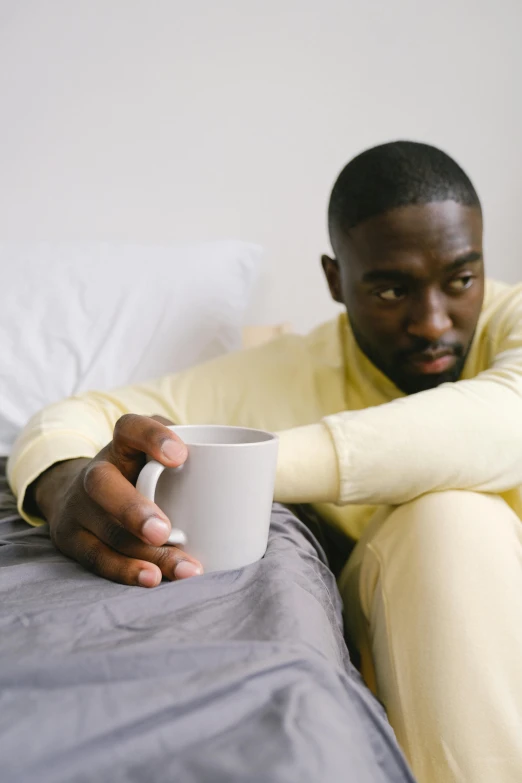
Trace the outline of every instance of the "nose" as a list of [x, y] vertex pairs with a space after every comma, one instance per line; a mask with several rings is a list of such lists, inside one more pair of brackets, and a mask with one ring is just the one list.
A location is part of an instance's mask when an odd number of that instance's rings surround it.
[[433, 291], [428, 293], [413, 304], [409, 317], [408, 328], [407, 330], [410, 335], [423, 339], [430, 342], [436, 342], [448, 331], [453, 327], [452, 321], [447, 311], [445, 297], [438, 292]]

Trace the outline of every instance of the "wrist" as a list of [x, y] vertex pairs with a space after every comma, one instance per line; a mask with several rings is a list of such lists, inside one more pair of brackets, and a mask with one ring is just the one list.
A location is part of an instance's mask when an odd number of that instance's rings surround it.
[[28, 490], [24, 505], [27, 509], [49, 521], [56, 513], [64, 499], [70, 486], [90, 460], [85, 457], [61, 462], [54, 464], [38, 477]]
[[332, 438], [326, 427], [322, 422], [288, 430], [279, 433], [279, 449], [275, 491], [275, 500], [285, 503], [304, 503], [337, 502], [339, 494], [339, 472], [336, 452]]

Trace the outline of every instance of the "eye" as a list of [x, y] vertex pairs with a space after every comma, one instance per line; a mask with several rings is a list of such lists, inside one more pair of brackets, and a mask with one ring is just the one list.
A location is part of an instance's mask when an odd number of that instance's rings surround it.
[[404, 298], [406, 294], [405, 289], [401, 287], [394, 287], [382, 290], [376, 292], [376, 295], [381, 299], [387, 302], [394, 302], [399, 301]]
[[463, 291], [469, 288], [473, 284], [474, 276], [470, 273], [466, 273], [453, 280], [449, 282], [449, 287], [452, 291], [459, 292]]

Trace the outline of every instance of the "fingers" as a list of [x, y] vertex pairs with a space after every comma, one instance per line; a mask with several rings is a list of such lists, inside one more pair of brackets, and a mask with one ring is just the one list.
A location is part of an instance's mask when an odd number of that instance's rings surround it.
[[171, 531], [171, 524], [164, 512], [155, 504], [142, 496], [111, 462], [100, 459], [95, 459], [87, 467], [84, 472], [83, 485], [85, 490], [90, 498], [94, 502], [109, 515], [115, 518], [127, 530], [135, 536], [154, 546], [160, 546], [166, 543]]
[[171, 526], [167, 517], [153, 502], [142, 497], [133, 486], [143, 465], [146, 454], [150, 454], [167, 466], [178, 466], [186, 460], [187, 448], [170, 430], [154, 418], [128, 414], [119, 419], [115, 426], [113, 441], [98, 454], [85, 470], [83, 484], [88, 496], [107, 513], [115, 518], [130, 532], [145, 542], [157, 546], [165, 544], [171, 532]]
[[83, 527], [77, 524], [58, 527], [53, 536], [53, 541], [58, 549], [67, 556], [77, 561], [88, 570], [102, 577], [121, 584], [154, 587], [161, 583], [162, 576], [171, 581], [183, 579], [202, 574], [203, 570], [199, 562], [175, 547], [152, 547], [142, 543], [116, 523], [102, 516], [91, 515], [89, 519], [89, 527]]
[[51, 535], [56, 546], [66, 555], [76, 560], [89, 570], [107, 579], [124, 584], [152, 587], [160, 583], [162, 576], [170, 580], [190, 577], [203, 572], [201, 565], [183, 551], [174, 547], [164, 546], [171, 532], [170, 521], [157, 505], [140, 494], [133, 485], [148, 454], [167, 467], [178, 467], [187, 459], [187, 446], [164, 424], [169, 421], [161, 417], [147, 417], [129, 414], [120, 418], [115, 427], [113, 441], [100, 452], [78, 475], [67, 491], [63, 504], [50, 520]]
[[117, 421], [114, 429], [113, 440], [107, 448], [107, 458], [125, 472], [126, 467], [134, 473], [137, 459], [141, 460], [144, 452], [168, 467], [176, 467], [184, 463], [187, 457], [187, 447], [174, 433], [161, 423], [153, 418], [132, 414], [126, 414]]
[[203, 570], [199, 562], [183, 551], [175, 547], [155, 547], [143, 543], [131, 534], [115, 521], [101, 515], [97, 517], [91, 517], [85, 522], [85, 527], [107, 546], [128, 558], [138, 561], [144, 561], [158, 567], [165, 578], [172, 581], [202, 574]]
[[157, 586], [161, 581], [162, 573], [158, 566], [150, 562], [143, 560], [129, 558], [113, 550], [89, 531], [79, 527], [61, 540], [54, 541], [63, 554], [77, 561], [86, 569], [106, 579], [122, 584], [147, 587]]

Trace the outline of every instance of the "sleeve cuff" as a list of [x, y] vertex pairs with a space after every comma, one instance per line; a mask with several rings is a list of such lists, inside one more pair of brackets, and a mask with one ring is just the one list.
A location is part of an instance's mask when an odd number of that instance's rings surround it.
[[327, 427], [323, 423], [319, 423], [284, 431], [279, 433], [279, 451], [275, 493], [275, 500], [284, 503], [319, 503], [328, 502], [337, 503], [339, 499], [339, 473], [338, 462], [333, 440]]
[[[357, 494], [357, 489], [354, 483], [353, 444], [357, 439], [353, 429], [352, 422], [357, 415], [356, 411], [345, 411], [340, 414], [336, 414], [326, 417], [323, 421], [325, 427], [329, 433], [333, 444], [337, 460], [339, 481], [339, 490], [338, 505], [344, 505], [352, 503], [359, 504], [364, 502]], [[371, 433], [366, 433], [367, 437], [367, 443], [372, 443]], [[350, 433], [352, 437], [347, 437], [348, 426], [352, 427]]]
[[43, 519], [27, 514], [23, 508], [26, 491], [30, 484], [47, 469], [57, 462], [79, 458], [93, 458], [99, 450], [95, 443], [72, 432], [57, 432], [51, 437], [47, 434], [37, 438], [28, 445], [26, 449], [12, 455], [8, 462], [7, 470], [9, 483], [16, 498], [18, 511], [21, 517], [31, 524], [37, 526], [44, 523]]

